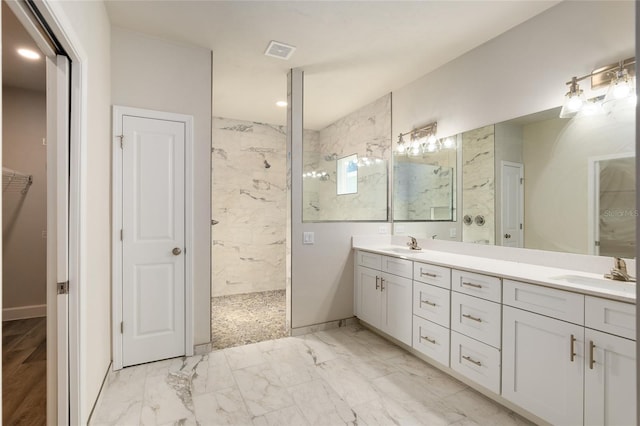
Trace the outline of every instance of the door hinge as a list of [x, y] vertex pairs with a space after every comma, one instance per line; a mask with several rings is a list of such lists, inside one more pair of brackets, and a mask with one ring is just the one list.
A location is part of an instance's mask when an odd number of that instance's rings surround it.
[[57, 283], [57, 294], [69, 294], [69, 281], [67, 281], [63, 282]]
[[121, 228], [120, 233], [120, 240], [123, 241], [123, 231]]
[[518, 179], [520, 180], [520, 184], [523, 184], [523, 178]]
[[600, 246], [600, 241], [595, 241], [595, 246], [598, 247]]
[[522, 230], [523, 229], [523, 225], [522, 222], [519, 226], [519, 229]]
[[123, 334], [123, 322], [121, 322], [120, 325], [120, 333]]
[[124, 135], [117, 135], [119, 136], [115, 136], [120, 139], [120, 146], [122, 150], [123, 147], [123, 143]]

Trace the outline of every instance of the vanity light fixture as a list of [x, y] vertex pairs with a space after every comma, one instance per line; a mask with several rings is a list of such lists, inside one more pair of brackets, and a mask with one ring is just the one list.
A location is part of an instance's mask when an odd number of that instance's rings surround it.
[[[565, 95], [565, 100], [560, 113], [560, 118], [570, 118], [580, 113], [581, 116], [598, 114], [603, 111], [603, 106], [610, 108], [618, 103], [635, 105], [636, 101], [635, 86], [635, 58], [630, 58], [625, 60], [599, 68], [584, 76], [580, 77], [575, 76], [567, 83], [569, 90]], [[586, 100], [583, 92], [580, 88], [578, 82], [591, 78], [591, 90], [608, 87], [606, 95]]]
[[[400, 155], [408, 154], [409, 155], [418, 155], [425, 152], [432, 152], [440, 148], [436, 137], [437, 129], [437, 122], [433, 122], [419, 128], [414, 129], [406, 133], [402, 133], [398, 136], [398, 140], [396, 144], [396, 153]], [[409, 141], [405, 141], [404, 137], [407, 137]]]

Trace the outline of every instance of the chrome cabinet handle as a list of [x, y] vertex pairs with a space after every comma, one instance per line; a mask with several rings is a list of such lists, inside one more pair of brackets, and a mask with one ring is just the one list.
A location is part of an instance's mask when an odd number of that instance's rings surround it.
[[437, 275], [432, 273], [427, 272], [423, 272], [421, 268], [421, 273], [420, 271], [421, 276], [428, 276], [433, 278], [437, 278]]
[[570, 361], [573, 362], [576, 355], [575, 350], [575, 344], [576, 340], [577, 340], [573, 334], [571, 334], [570, 341]]
[[480, 318], [475, 317], [469, 314], [463, 314], [462, 316], [464, 317], [480, 323], [482, 322], [482, 319]]
[[593, 370], [594, 365], [595, 363], [594, 354], [594, 350], [596, 346], [593, 341], [590, 341], [589, 348], [590, 358], [589, 365], [590, 363], [589, 368]]
[[425, 304], [435, 307], [437, 306], [437, 304], [429, 301], [427, 300], [420, 300], [421, 305], [422, 304]]
[[379, 281], [380, 277], [376, 276], [376, 290], [380, 289], [379, 288]]
[[437, 343], [436, 340], [430, 338], [425, 336], [420, 336], [421, 341], [422, 340], [425, 340], [432, 344], [436, 344]]
[[180, 248], [176, 247], [172, 250], [173, 255], [177, 256], [181, 254], [182, 250]]
[[478, 366], [482, 366], [482, 363], [473, 359], [469, 356], [462, 356], [462, 358]]
[[469, 282], [462, 282], [462, 286], [463, 285], [480, 289], [481, 287], [482, 289], [482, 285]]
[[384, 278], [381, 277], [381, 282], [380, 287], [381, 285], [381, 291], [384, 291], [385, 290], [384, 283], [385, 282]]

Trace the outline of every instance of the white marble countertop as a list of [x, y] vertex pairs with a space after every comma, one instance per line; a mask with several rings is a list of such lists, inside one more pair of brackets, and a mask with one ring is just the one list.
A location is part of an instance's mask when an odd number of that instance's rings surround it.
[[572, 270], [541, 266], [518, 262], [501, 260], [476, 256], [462, 255], [443, 251], [427, 250], [412, 251], [406, 246], [367, 244], [354, 243], [352, 248], [410, 260], [485, 274], [499, 276], [503, 278], [526, 282], [553, 288], [635, 304], [636, 300], [636, 283], [609, 280], [598, 274]]

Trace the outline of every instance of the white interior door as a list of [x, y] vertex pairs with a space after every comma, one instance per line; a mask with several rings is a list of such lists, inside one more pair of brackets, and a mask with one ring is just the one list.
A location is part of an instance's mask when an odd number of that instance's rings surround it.
[[127, 115], [122, 115], [123, 146], [122, 151], [122, 298], [122, 356], [123, 366], [131, 365], [184, 355], [185, 347], [185, 142], [186, 124], [182, 122]]
[[47, 267], [47, 376], [49, 383], [47, 393], [48, 417], [57, 416], [57, 424], [69, 424], [69, 146], [70, 64], [68, 58], [58, 54], [54, 59], [48, 57], [46, 62], [47, 74]]
[[502, 170], [501, 179], [502, 184], [501, 201], [501, 245], [511, 247], [524, 247], [523, 243], [524, 211], [523, 207], [524, 195], [523, 187], [524, 183], [523, 164], [503, 161], [501, 165]]

